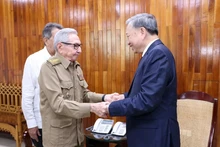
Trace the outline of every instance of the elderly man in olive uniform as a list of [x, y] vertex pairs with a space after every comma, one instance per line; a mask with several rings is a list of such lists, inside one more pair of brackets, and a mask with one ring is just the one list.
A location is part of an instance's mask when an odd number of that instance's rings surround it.
[[54, 46], [56, 53], [54, 57], [52, 57], [44, 64], [42, 66], [39, 78], [40, 92], [40, 108], [42, 117], [43, 137], [43, 143], [44, 147], [83, 147], [83, 143], [84, 137], [83, 133], [84, 131], [83, 127], [82, 118], [89, 117], [91, 112], [92, 112], [101, 117], [106, 117], [105, 112], [106, 106], [109, 102], [102, 102], [100, 101], [111, 99], [114, 94], [107, 94], [107, 95], [91, 92], [87, 89], [88, 85], [83, 76], [83, 73], [79, 63], [76, 61], [78, 56], [81, 52], [81, 42], [77, 34], [76, 30], [70, 28], [66, 28], [57, 32], [54, 39]]

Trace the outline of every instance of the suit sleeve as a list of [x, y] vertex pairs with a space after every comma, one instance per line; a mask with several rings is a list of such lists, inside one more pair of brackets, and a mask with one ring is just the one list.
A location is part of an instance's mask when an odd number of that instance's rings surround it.
[[168, 72], [170, 69], [170, 65], [166, 56], [161, 50], [155, 50], [151, 52], [153, 53], [148, 54], [147, 59], [145, 59], [144, 63], [144, 67], [143, 67], [141, 72], [144, 72], [141, 81], [141, 87], [138, 93], [132, 97], [128, 97], [123, 100], [112, 102], [109, 106], [109, 112], [110, 116], [135, 116], [144, 114], [152, 111], [161, 103], [163, 94], [167, 83], [168, 77]]

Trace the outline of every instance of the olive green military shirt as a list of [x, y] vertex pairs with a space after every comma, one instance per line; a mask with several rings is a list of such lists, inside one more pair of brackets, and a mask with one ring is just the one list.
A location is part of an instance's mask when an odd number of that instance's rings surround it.
[[58, 53], [54, 57], [50, 58], [46, 63], [42, 65], [39, 77], [40, 93], [40, 107], [42, 119], [43, 143], [45, 147], [68, 146], [68, 145], [72, 146], [82, 143], [84, 138], [83, 133], [84, 131], [82, 125], [82, 118], [89, 117], [90, 115], [90, 106], [89, 102], [98, 102], [102, 101], [103, 94], [94, 93], [88, 90], [88, 85], [84, 78], [80, 65], [76, 60], [74, 63], [66, 59]]

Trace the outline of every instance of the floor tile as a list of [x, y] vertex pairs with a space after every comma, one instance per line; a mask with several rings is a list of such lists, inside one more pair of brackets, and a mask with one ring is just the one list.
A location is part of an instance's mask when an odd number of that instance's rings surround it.
[[[16, 147], [16, 142], [13, 138], [9, 133], [1, 132], [0, 133], [0, 147]], [[21, 147], [25, 147], [24, 143], [22, 143]]]

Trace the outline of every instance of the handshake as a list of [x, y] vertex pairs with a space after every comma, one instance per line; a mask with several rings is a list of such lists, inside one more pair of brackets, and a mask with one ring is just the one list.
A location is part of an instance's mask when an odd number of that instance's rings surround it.
[[104, 98], [104, 101], [106, 102], [92, 103], [91, 102], [91, 107], [90, 111], [96, 114], [97, 116], [105, 118], [107, 117], [109, 113], [108, 108], [111, 102], [124, 99], [124, 95], [123, 94], [113, 93], [111, 94], [106, 94]]

